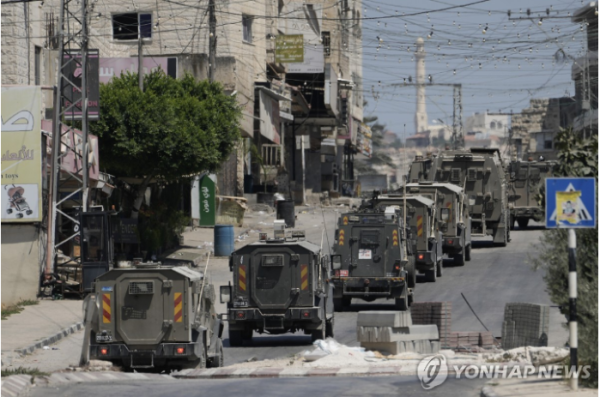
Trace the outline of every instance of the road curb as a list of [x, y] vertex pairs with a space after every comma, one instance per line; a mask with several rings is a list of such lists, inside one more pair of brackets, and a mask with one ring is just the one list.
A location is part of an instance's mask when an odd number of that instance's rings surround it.
[[4, 397], [16, 397], [27, 391], [32, 385], [32, 377], [29, 375], [11, 375], [1, 381], [1, 395]]
[[480, 395], [480, 397], [499, 397], [491, 387], [486, 386], [482, 388]]
[[83, 322], [78, 322], [64, 329], [53, 335], [47, 337], [24, 348], [18, 349], [13, 350], [22, 355], [30, 354], [36, 350], [55, 343], [72, 334], [78, 331], [84, 327]]
[[71, 383], [94, 382], [109, 382], [133, 380], [174, 380], [171, 376], [164, 374], [129, 373], [105, 371], [100, 371], [98, 372], [70, 372], [54, 373], [49, 376], [35, 379], [36, 385], [39, 381], [40, 385], [49, 386], [62, 385]]
[[171, 374], [172, 377], [179, 379], [214, 379], [237, 378], [282, 378], [305, 377], [321, 377], [384, 376], [403, 375], [416, 373], [413, 368], [404, 368], [400, 366], [384, 367], [372, 366], [368, 367], [323, 368], [302, 367], [276, 368], [220, 368], [208, 369], [186, 370]]

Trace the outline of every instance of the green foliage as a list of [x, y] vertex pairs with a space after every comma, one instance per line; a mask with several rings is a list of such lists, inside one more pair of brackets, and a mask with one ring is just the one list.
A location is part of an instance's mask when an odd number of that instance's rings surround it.
[[[579, 357], [580, 365], [592, 365], [591, 378], [581, 381], [592, 387], [598, 387], [598, 228], [594, 229], [576, 229], [577, 247], [576, 253], [578, 280], [578, 299], [577, 310], [579, 325]], [[546, 273], [544, 278], [552, 301], [561, 306], [561, 312], [568, 316], [569, 312], [568, 283], [568, 253], [567, 246], [568, 230], [546, 230], [540, 240], [540, 256], [533, 260], [535, 267], [544, 269]], [[558, 157], [559, 163], [555, 170], [556, 176], [594, 177], [598, 178], [598, 136], [585, 140], [573, 134], [571, 130], [562, 130], [555, 139], [555, 143], [560, 152]], [[544, 201], [542, 195], [539, 200]]]
[[224, 94], [220, 84], [203, 81], [197, 82], [190, 74], [181, 79], [173, 79], [160, 70], [144, 77], [144, 92], [139, 90], [137, 74], [129, 74], [113, 79], [110, 83], [101, 85], [100, 94], [100, 121], [90, 124], [90, 132], [98, 135], [103, 169], [114, 175], [129, 177], [155, 175], [167, 180], [173, 180], [185, 175], [196, 174], [203, 171], [215, 171], [223, 161], [227, 159], [239, 138], [239, 119], [242, 113], [234, 98]]
[[6, 306], [2, 306], [1, 311], [1, 318], [2, 320], [6, 320], [10, 315], [20, 313], [24, 308], [24, 306], [31, 306], [39, 304], [40, 303], [36, 300], [23, 300], [14, 305]]
[[177, 210], [172, 206], [163, 201], [155, 201], [151, 206], [140, 211], [139, 224], [139, 234], [142, 250], [155, 254], [159, 254], [165, 250], [179, 245], [179, 237], [190, 222], [190, 217], [186, 215], [183, 211]]

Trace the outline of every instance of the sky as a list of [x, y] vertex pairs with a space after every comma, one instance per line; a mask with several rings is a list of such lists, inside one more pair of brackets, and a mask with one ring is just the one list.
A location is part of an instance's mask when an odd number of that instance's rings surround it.
[[[433, 83], [446, 84], [462, 84], [463, 121], [476, 112], [519, 112], [528, 106], [531, 98], [551, 98], [574, 95], [574, 84], [571, 78], [571, 57], [576, 58], [585, 54], [586, 41], [585, 27], [571, 21], [571, 13], [589, 3], [578, 0], [491, 0], [465, 6], [478, 0], [423, 0], [417, 1], [395, 0], [362, 0], [363, 34], [363, 97], [368, 102], [363, 116], [377, 116], [379, 121], [401, 137], [413, 135], [415, 131], [416, 87], [401, 85], [410, 78], [415, 82], [415, 61], [413, 57], [417, 37], [425, 39], [426, 63], [425, 76], [432, 75]], [[432, 86], [426, 85], [428, 124], [438, 119], [451, 126], [453, 118], [453, 86]], [[568, 56], [557, 59], [554, 54], [562, 50]], [[527, 9], [531, 10], [528, 20]]]

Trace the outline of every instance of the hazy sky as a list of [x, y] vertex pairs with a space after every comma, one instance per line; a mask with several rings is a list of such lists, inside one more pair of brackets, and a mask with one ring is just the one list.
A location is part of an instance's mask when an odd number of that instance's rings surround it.
[[[415, 62], [413, 58], [416, 38], [421, 37], [425, 39], [426, 61], [426, 76], [431, 75], [434, 83], [462, 84], [463, 102], [463, 122], [475, 112], [520, 111], [528, 106], [530, 98], [548, 98], [574, 95], [574, 85], [571, 79], [572, 60], [555, 61], [555, 53], [562, 49], [568, 56], [576, 58], [585, 54], [585, 28], [570, 21], [572, 13], [587, 4], [579, 0], [555, 1], [531, 0], [492, 0], [469, 6], [442, 11], [435, 10], [471, 3], [477, 0], [452, 1], [436, 0], [407, 1], [382, 0], [363, 0], [363, 54], [363, 83], [364, 97], [368, 102], [364, 116], [375, 116], [392, 131], [402, 136], [405, 123], [407, 136], [414, 134], [414, 117], [416, 105], [416, 88], [393, 86], [407, 81], [410, 75], [415, 82]], [[438, 118], [452, 126], [452, 86], [428, 86], [426, 90], [429, 123]], [[506, 12], [511, 9], [511, 18], [526, 18], [529, 7], [531, 20], [510, 20]]]

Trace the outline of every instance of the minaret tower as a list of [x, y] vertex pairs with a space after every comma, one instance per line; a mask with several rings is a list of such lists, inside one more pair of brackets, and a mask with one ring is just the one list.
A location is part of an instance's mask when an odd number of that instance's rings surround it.
[[426, 54], [424, 48], [424, 40], [419, 37], [416, 43], [416, 51], [415, 55], [416, 61], [416, 82], [417, 104], [415, 118], [415, 127], [417, 133], [428, 130], [428, 119], [426, 109], [425, 84], [425, 58]]

